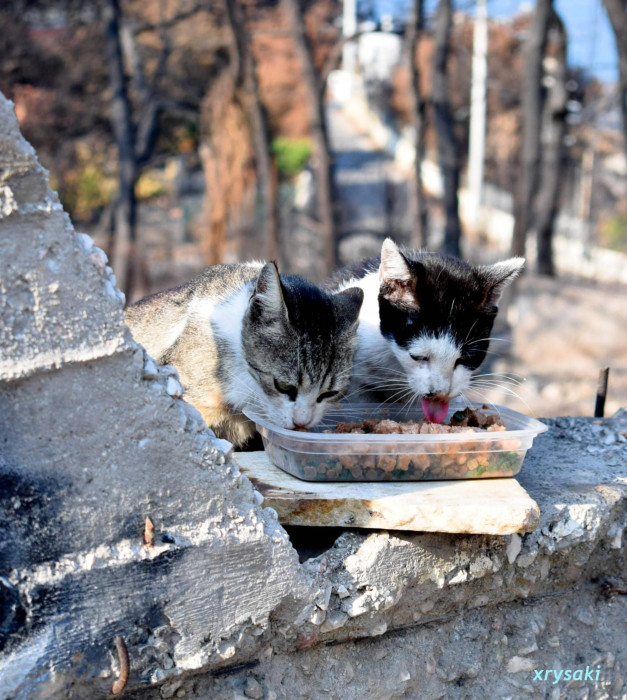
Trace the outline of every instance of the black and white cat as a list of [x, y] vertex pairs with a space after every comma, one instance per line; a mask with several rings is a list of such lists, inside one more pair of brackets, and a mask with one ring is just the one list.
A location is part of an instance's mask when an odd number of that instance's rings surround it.
[[524, 259], [514, 258], [488, 266], [474, 266], [452, 257], [436, 253], [401, 251], [390, 238], [383, 243], [381, 257], [342, 271], [335, 279], [339, 290], [357, 286], [364, 291], [364, 300], [359, 317], [358, 340], [351, 387], [353, 399], [380, 400], [382, 396], [402, 398], [420, 396], [425, 416], [433, 422], [440, 422], [445, 418], [450, 400], [469, 390], [471, 375], [484, 361], [502, 292], [522, 270]]
[[363, 297], [361, 289], [348, 289], [338, 294], [330, 294], [296, 276], [280, 276], [274, 263], [215, 265], [184, 285], [146, 297], [127, 309], [124, 315], [135, 339], [161, 364], [175, 365], [186, 391], [184, 398], [197, 408], [218, 437], [224, 437], [240, 448], [254, 433], [254, 426], [241, 412], [247, 407], [285, 429], [309, 427], [319, 422], [327, 409], [342, 396], [349, 384], [359, 311]]

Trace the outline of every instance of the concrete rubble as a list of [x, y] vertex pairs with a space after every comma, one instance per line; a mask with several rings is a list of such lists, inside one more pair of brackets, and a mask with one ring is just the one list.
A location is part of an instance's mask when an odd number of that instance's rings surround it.
[[[10, 101], [0, 101], [0, 698], [107, 697], [119, 670], [113, 639], [123, 637], [130, 656], [129, 697], [264, 698], [510, 697], [625, 698], [624, 674], [627, 667], [625, 529], [627, 525], [627, 411], [607, 420], [557, 418], [528, 455], [519, 480], [541, 508], [541, 523], [533, 533], [505, 537], [345, 530], [325, 548], [320, 529], [312, 528], [307, 546], [315, 553], [302, 563], [283, 528], [230, 458], [230, 446], [207, 431], [198, 413], [182, 400], [179, 382], [172, 368], [159, 368], [132, 340], [122, 321], [122, 299], [105, 257], [87, 237], [75, 234], [30, 146], [20, 136]], [[599, 680], [534, 680], [535, 670], [586, 668], [599, 667]], [[154, 524], [154, 544], [142, 542], [147, 516]]]

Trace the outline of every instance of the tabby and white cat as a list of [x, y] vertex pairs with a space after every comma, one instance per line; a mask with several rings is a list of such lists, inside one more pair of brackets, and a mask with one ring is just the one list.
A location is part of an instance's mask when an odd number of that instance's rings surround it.
[[364, 291], [364, 301], [361, 309], [354, 372], [351, 386], [353, 399], [374, 400], [420, 396], [425, 416], [433, 422], [441, 422], [446, 416], [449, 400], [469, 390], [471, 375], [482, 363], [488, 350], [491, 330], [498, 310], [498, 303], [504, 288], [514, 280], [524, 266], [524, 258], [514, 258], [488, 266], [474, 266], [447, 255], [422, 252], [402, 252], [391, 239], [385, 239], [380, 257], [343, 271], [335, 279], [338, 290], [356, 286]]
[[127, 309], [125, 317], [134, 337], [159, 363], [175, 366], [186, 391], [184, 398], [197, 408], [218, 437], [226, 438], [239, 448], [254, 434], [254, 426], [241, 412], [246, 406], [278, 425], [289, 429], [316, 425], [330, 405], [343, 395], [349, 384], [359, 313], [363, 298], [362, 290], [348, 288], [338, 294], [330, 294], [296, 276], [280, 276], [274, 263], [215, 265], [187, 284], [146, 297]]

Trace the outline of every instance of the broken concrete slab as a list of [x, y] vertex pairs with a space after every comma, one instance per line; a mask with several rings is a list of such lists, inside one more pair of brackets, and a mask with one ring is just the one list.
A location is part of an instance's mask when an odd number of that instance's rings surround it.
[[273, 508], [284, 525], [369, 528], [430, 532], [506, 535], [533, 531], [538, 525], [540, 513], [536, 504], [515, 479], [487, 479], [388, 483], [382, 482], [307, 482], [296, 478], [274, 466], [264, 451], [234, 454], [234, 460], [264, 497], [266, 506]]
[[[288, 596], [308, 591], [293, 548], [270, 511], [264, 511], [255, 500], [252, 487], [227, 458], [231, 446], [216, 441], [196, 410], [181, 400], [171, 386], [176, 373], [158, 368], [132, 340], [122, 318], [122, 301], [103, 253], [86, 237], [75, 234], [30, 146], [20, 136], [12, 105], [0, 95], [0, 157], [4, 203], [0, 223], [0, 602], [0, 697], [62, 697], [84, 682], [91, 694], [110, 690], [112, 639], [121, 635], [130, 651], [131, 685], [155, 683], [183, 670], [236, 661], [239, 654], [254, 654], [273, 609]], [[154, 545], [144, 545], [143, 530], [146, 516], [155, 524]], [[137, 652], [142, 643], [156, 650]]]
[[[626, 689], [627, 647], [624, 643], [625, 596], [617, 594], [604, 595], [599, 587], [592, 585], [563, 591], [555, 595], [462, 612], [454, 616], [375, 637], [364, 638], [343, 644], [311, 646], [296, 653], [279, 651], [269, 644], [255, 663], [226, 675], [208, 674], [167, 683], [160, 690], [149, 690], [136, 697], [146, 700], [158, 700], [172, 693], [190, 700], [227, 700], [247, 696], [246, 688], [260, 686], [264, 698], [280, 700], [323, 697], [359, 700], [366, 698], [474, 698], [599, 699], [624, 698]], [[595, 619], [593, 626], [580, 621], [577, 614], [583, 609]]]
[[0, 378], [6, 380], [27, 376], [34, 371], [58, 367], [65, 363], [87, 361], [114, 354], [130, 344], [130, 336], [123, 323], [122, 306], [123, 295], [116, 289], [114, 277], [103, 252], [94, 247], [90, 238], [77, 236], [55, 193], [48, 187], [48, 174], [37, 160], [33, 149], [20, 135], [9, 101], [0, 96], [0, 183], [4, 203], [0, 217], [0, 305], [3, 321], [0, 327]]

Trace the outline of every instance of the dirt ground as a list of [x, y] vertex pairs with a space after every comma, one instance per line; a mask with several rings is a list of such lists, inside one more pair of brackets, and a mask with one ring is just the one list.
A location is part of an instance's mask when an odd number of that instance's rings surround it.
[[593, 415], [599, 370], [604, 367], [610, 367], [609, 381], [605, 415], [609, 416], [627, 405], [627, 289], [614, 285], [596, 284], [579, 279], [550, 279], [529, 275], [520, 280], [517, 297], [506, 314], [511, 326], [511, 343], [506, 340], [492, 342], [491, 350], [500, 353], [490, 369], [481, 371], [509, 373], [524, 381], [507, 389], [492, 389], [487, 397], [491, 400], [536, 416]]

